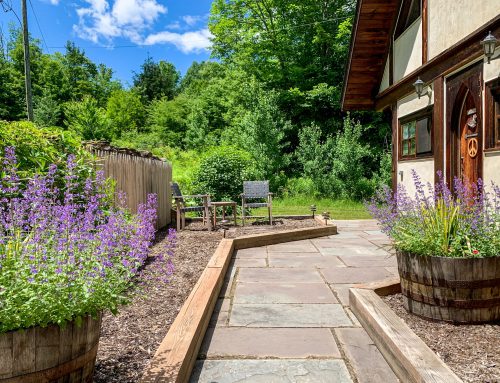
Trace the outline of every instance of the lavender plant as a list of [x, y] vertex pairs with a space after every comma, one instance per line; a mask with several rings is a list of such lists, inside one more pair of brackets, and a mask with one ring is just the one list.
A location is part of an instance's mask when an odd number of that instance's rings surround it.
[[[149, 195], [147, 203], [140, 206], [136, 215], [131, 215], [123, 208], [113, 208], [107, 205], [106, 185], [103, 174], [98, 172], [95, 178], [88, 178], [82, 186], [75, 172], [74, 158], [70, 156], [66, 165], [63, 190], [59, 190], [55, 181], [58, 170], [55, 165], [50, 166], [47, 175], [36, 175], [26, 183], [21, 183], [17, 173], [14, 148], [5, 148], [3, 165], [1, 169], [0, 196], [0, 333], [36, 325], [61, 324], [71, 320], [78, 320], [85, 315], [96, 315], [99, 311], [108, 309], [115, 314], [119, 306], [128, 302], [134, 279], [142, 269], [155, 233], [154, 224], [156, 217], [156, 195]], [[156, 260], [159, 266], [155, 272], [148, 271], [152, 276], [156, 274], [163, 277], [172, 271], [171, 255], [175, 244], [175, 233], [171, 231], [166, 252]]]
[[377, 194], [367, 205], [374, 218], [378, 219], [383, 231], [393, 239], [396, 250], [411, 253], [428, 256], [459, 257], [491, 257], [500, 255], [500, 187], [493, 183], [485, 188], [481, 180], [476, 184], [466, 184], [456, 177], [451, 191], [439, 172], [439, 181], [433, 186], [429, 184], [424, 185], [416, 172], [411, 171], [416, 191], [414, 196], [410, 197], [402, 185], [398, 185], [397, 192], [393, 194], [388, 188]]

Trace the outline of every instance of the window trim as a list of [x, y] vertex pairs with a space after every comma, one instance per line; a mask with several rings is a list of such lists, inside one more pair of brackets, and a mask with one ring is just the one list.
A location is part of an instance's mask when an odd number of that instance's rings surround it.
[[[396, 40], [420, 18], [418, 17], [422, 17], [423, 11], [423, 7], [422, 0], [407, 0], [402, 2], [402, 3], [396, 25], [394, 29], [393, 40]], [[408, 18], [411, 11], [411, 7], [414, 1], [419, 1], [420, 12], [419, 16], [412, 22], [408, 24]]]
[[[398, 161], [409, 161], [428, 158], [433, 158], [435, 149], [434, 134], [433, 111], [433, 105], [425, 108], [404, 116], [398, 119]], [[431, 144], [431, 151], [421, 154], [417, 154], [418, 149], [418, 145], [417, 136], [418, 135], [416, 125], [415, 136], [415, 154], [411, 155], [407, 155], [403, 156], [402, 152], [403, 132], [403, 125], [409, 122], [413, 121], [417, 121], [424, 118], [428, 118], [431, 128], [431, 134], [430, 138]]]
[[[500, 79], [495, 79], [485, 83], [485, 129], [484, 150], [485, 152], [500, 151]], [[495, 92], [498, 96], [498, 101], [495, 103], [495, 98], [492, 93]], [[497, 102], [498, 106], [498, 116], [496, 113], [495, 108]]]

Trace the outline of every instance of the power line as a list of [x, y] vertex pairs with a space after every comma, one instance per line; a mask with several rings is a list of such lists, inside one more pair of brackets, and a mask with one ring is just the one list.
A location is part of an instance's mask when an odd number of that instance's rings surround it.
[[47, 45], [44, 35], [39, 23], [37, 15], [31, 0], [29, 0], [30, 5], [34, 15], [37, 26], [42, 38], [42, 40], [48, 52], [50, 53], [49, 48]]

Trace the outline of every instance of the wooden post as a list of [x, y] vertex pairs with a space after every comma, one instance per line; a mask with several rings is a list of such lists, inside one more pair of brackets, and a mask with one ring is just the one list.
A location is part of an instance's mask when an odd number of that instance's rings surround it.
[[27, 13], [26, 0], [21, 1], [23, 28], [23, 35], [24, 57], [25, 81], [26, 102], [27, 106], [27, 115], [28, 121], [33, 121], [33, 116], [32, 93], [31, 83], [30, 60], [29, 39], [28, 30], [28, 26]]

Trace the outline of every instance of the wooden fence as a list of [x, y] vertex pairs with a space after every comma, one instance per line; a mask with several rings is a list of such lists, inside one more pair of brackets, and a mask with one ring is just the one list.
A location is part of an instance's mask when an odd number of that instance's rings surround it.
[[135, 214], [139, 205], [146, 202], [148, 194], [154, 193], [158, 196], [157, 227], [160, 228], [164, 227], [171, 222], [171, 207], [172, 203], [170, 182], [172, 181], [172, 167], [168, 162], [152, 155], [151, 153], [113, 147], [104, 142], [89, 142], [86, 147], [99, 158], [97, 166], [104, 171], [105, 176], [115, 180], [116, 186], [116, 191], [122, 191], [126, 193], [127, 199], [127, 206]]

